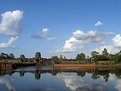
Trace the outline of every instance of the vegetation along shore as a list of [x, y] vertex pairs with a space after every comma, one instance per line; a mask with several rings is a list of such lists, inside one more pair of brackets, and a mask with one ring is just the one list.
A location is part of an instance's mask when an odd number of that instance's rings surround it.
[[[72, 66], [78, 67], [76, 66], [81, 67], [85, 67], [100, 66], [121, 66], [121, 51], [120, 51], [117, 53], [113, 54], [109, 54], [107, 49], [105, 47], [101, 54], [100, 52], [94, 51], [90, 52], [91, 56], [87, 56], [83, 53], [76, 54], [78, 55], [73, 59], [69, 59], [62, 55], [59, 56], [61, 57], [55, 56], [50, 57], [52, 58], [43, 58], [42, 59], [41, 54], [40, 52], [36, 52], [34, 57], [32, 58], [26, 58], [24, 54], [21, 54], [19, 58], [15, 58], [14, 54], [12, 53], [9, 54], [3, 53], [0, 54], [0, 64], [9, 64], [16, 66], [32, 66], [30, 65], [37, 66], [35, 65], [40, 66], [49, 66], [47, 65], [52, 66], [66, 66], [70, 67], [68, 66], [74, 67]], [[0, 68], [4, 68], [11, 67], [10, 65], [5, 67], [1, 65], [0, 66]]]

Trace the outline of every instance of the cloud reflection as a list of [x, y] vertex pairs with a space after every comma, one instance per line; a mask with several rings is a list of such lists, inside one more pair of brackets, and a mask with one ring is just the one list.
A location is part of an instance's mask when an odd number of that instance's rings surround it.
[[0, 77], [0, 84], [4, 84], [8, 89], [10, 91], [16, 91], [14, 85], [13, 87], [10, 81], [10, 78]]
[[114, 87], [119, 91], [121, 91], [121, 79], [116, 77], [115, 74], [110, 74], [110, 80], [114, 83]]
[[68, 87], [70, 90], [75, 91], [108, 91], [108, 89], [106, 87], [106, 83], [103, 82], [98, 84], [93, 84], [86, 81], [81, 77], [76, 75], [77, 74], [63, 73], [62, 74], [58, 74], [57, 77], [61, 78], [64, 82], [67, 88]]

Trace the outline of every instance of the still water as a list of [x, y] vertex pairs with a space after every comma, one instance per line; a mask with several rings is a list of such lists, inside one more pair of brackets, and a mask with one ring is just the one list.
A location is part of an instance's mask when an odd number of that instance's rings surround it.
[[60, 68], [56, 67], [57, 68], [49, 67], [30, 67], [26, 68], [21, 68], [14, 70], [1, 70], [0, 73], [0, 91], [121, 91], [121, 69], [112, 67], [113, 68], [89, 68], [65, 67]]

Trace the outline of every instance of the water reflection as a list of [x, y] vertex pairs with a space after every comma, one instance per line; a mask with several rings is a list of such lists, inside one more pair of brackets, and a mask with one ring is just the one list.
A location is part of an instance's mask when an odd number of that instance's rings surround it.
[[[64, 80], [66, 87], [70, 88], [70, 90], [75, 91], [108, 91], [106, 87], [106, 83], [104, 82], [97, 84], [91, 84], [87, 82], [82, 78], [84, 77], [75, 76], [77, 75], [73, 74], [67, 73], [69, 74], [65, 73], [67, 74], [58, 74], [57, 76], [63, 80]], [[89, 75], [91, 74], [87, 74], [85, 75]]]
[[66, 72], [70, 72], [75, 73], [79, 76], [83, 77], [87, 74], [85, 73], [89, 73], [93, 74], [91, 76], [92, 79], [96, 79], [100, 78], [101, 75], [106, 82], [107, 82], [110, 76], [109, 74], [111, 73], [112, 74], [116, 74], [114, 75], [118, 78], [121, 78], [121, 68], [114, 68], [116, 67], [110, 68], [103, 68], [105, 67], [101, 68], [102, 67], [98, 68], [75, 68], [63, 67], [65, 68], [58, 67], [54, 68], [56, 67], [48, 68], [47, 70], [47, 67], [40, 69], [41, 68], [36, 68], [36, 70], [33, 66], [33, 71], [31, 67], [30, 69], [31, 69], [30, 71], [29, 68], [18, 69], [16, 70], [0, 70], [0, 76], [3, 76], [7, 74], [7, 75], [11, 76], [15, 73], [19, 73], [20, 77], [22, 77], [27, 73], [31, 73], [35, 75], [35, 79], [39, 80], [41, 76], [41, 74], [46, 73], [50, 73], [54, 76], [55, 76], [59, 73]]
[[9, 91], [15, 91], [15, 87], [12, 85], [11, 80], [8, 76], [7, 78], [5, 77], [0, 77], [0, 84], [2, 84], [6, 86]]
[[[108, 67], [98, 68], [80, 68], [60, 67], [42, 67], [38, 68], [35, 67], [31, 68], [23, 68], [15, 70], [0, 70], [0, 86], [3, 85], [4, 85], [7, 87], [8, 91], [62, 91], [62, 90], [67, 91], [121, 91], [121, 68], [117, 67], [107, 68]], [[19, 85], [15, 84], [15, 82], [11, 81], [11, 78], [17, 78], [16, 81], [16, 83], [22, 83], [23, 80], [25, 85], [27, 83], [26, 90], [23, 89], [21, 84], [21, 90], [20, 89]], [[6, 91], [4, 88], [2, 91]], [[32, 83], [31, 80], [28, 79], [32, 79]], [[14, 84], [15, 86], [11, 85]], [[14, 89], [16, 88], [17, 90]], [[34, 76], [34, 80], [33, 78]], [[61, 90], [59, 90], [60, 88]], [[20, 75], [17, 75], [18, 74]]]

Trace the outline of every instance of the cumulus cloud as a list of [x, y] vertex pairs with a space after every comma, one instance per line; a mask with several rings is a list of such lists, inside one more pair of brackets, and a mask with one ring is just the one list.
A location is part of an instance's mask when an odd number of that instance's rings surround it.
[[121, 35], [119, 34], [118, 34], [111, 40], [113, 40], [114, 46], [119, 47], [121, 47]]
[[104, 24], [100, 21], [97, 21], [95, 25], [95, 27], [98, 27], [103, 25]]
[[12, 37], [7, 41], [9, 42], [4, 43], [0, 43], [0, 48], [4, 48], [13, 47], [13, 44], [15, 40], [17, 40], [18, 37]]
[[107, 49], [109, 53], [114, 54], [120, 51], [121, 49], [121, 38], [120, 34], [118, 34], [116, 35], [112, 38], [112, 44], [109, 45], [109, 44], [101, 46], [98, 48], [94, 49], [94, 50], [99, 52], [101, 54], [105, 47]]
[[22, 27], [20, 23], [20, 22], [23, 17], [23, 12], [19, 10], [14, 10], [16, 11], [8, 11], [4, 13], [1, 15], [2, 19], [2, 21], [0, 23], [0, 34], [3, 34], [13, 36], [18, 36], [22, 31]]
[[[57, 53], [68, 53], [72, 52], [77, 51], [80, 49], [81, 49], [87, 45], [88, 44], [94, 43], [99, 45], [99, 47], [92, 50], [92, 49], [89, 51], [95, 51], [93, 50], [100, 52], [98, 53], [103, 53], [101, 52], [105, 49], [103, 48], [107, 48], [108, 52], [112, 54], [119, 52], [120, 49], [121, 51], [121, 35], [119, 34], [118, 33], [116, 36], [114, 32], [98, 32], [93, 30], [89, 31], [86, 31], [86, 32], [82, 30], [75, 30], [77, 31], [73, 32], [71, 37], [65, 41], [64, 45], [59, 48], [54, 52]], [[104, 24], [100, 21], [96, 21], [98, 22], [95, 24], [95, 28], [96, 27], [103, 25]], [[107, 42], [108, 38], [110, 38], [113, 37], [111, 42], [110, 44], [106, 44], [109, 42]]]
[[17, 41], [18, 36], [20, 35], [23, 30], [23, 28], [20, 22], [22, 20], [23, 16], [23, 11], [17, 10], [13, 11], [8, 11], [2, 14], [1, 15], [2, 18], [0, 24], [0, 34], [7, 35], [5, 36], [10, 36], [10, 40], [9, 38], [8, 42], [4, 43], [6, 42], [2, 43], [0, 43], [0, 48], [4, 48], [13, 47], [13, 43], [14, 43], [16, 39]]
[[106, 42], [104, 41], [105, 39], [106, 38], [113, 35], [115, 33], [111, 32], [102, 32], [104, 33], [93, 31], [93, 30], [86, 32], [85, 32], [81, 30], [75, 30], [77, 31], [73, 32], [72, 37], [71, 37], [67, 40], [65, 42], [64, 46], [57, 50], [57, 51], [62, 53], [66, 53], [78, 50], [78, 49], [83, 48], [86, 44], [90, 43], [94, 43], [103, 44]]
[[56, 38], [52, 37], [50, 33], [49, 34], [49, 29], [47, 28], [42, 28], [44, 29], [40, 32], [36, 32], [38, 33], [32, 35], [33, 38], [42, 39], [52, 40]]

